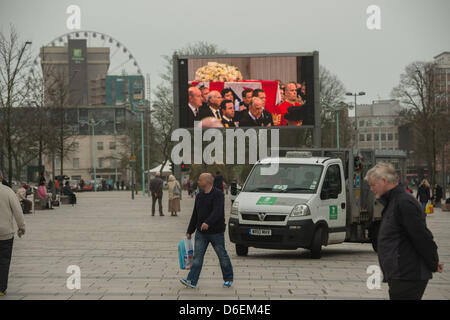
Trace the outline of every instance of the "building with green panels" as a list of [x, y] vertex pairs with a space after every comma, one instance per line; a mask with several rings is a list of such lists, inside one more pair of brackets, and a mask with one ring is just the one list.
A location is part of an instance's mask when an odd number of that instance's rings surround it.
[[108, 75], [105, 80], [106, 92], [106, 105], [111, 106], [117, 106], [127, 104], [131, 102], [134, 106], [137, 106], [143, 104], [145, 97], [144, 93], [145, 87], [144, 77], [140, 75], [126, 75], [122, 76], [116, 75]]

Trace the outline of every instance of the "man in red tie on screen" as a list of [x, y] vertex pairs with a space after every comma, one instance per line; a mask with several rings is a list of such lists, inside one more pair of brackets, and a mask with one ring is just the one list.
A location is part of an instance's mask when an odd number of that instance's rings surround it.
[[294, 82], [290, 82], [286, 85], [285, 90], [285, 101], [283, 102], [277, 106], [281, 115], [281, 120], [280, 125], [283, 126], [288, 124], [287, 121], [284, 117], [287, 113], [288, 112], [288, 108], [292, 106], [301, 106], [301, 104], [297, 102], [297, 90], [296, 83]]

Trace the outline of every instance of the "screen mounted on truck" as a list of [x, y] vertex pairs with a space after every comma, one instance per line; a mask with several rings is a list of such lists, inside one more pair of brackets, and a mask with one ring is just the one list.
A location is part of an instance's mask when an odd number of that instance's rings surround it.
[[204, 128], [219, 127], [230, 128], [241, 127], [273, 127], [314, 126], [314, 58], [312, 54], [278, 56], [270, 54], [266, 55], [228, 55], [209, 58], [197, 57], [179, 58], [177, 62], [178, 74], [178, 93], [175, 97], [175, 106], [178, 110], [178, 124], [180, 128], [194, 128], [194, 121], [199, 121], [196, 125]]

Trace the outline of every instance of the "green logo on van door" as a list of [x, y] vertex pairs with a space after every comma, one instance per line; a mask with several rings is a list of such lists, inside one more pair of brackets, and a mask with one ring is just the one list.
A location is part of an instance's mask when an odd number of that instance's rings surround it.
[[338, 216], [338, 210], [337, 206], [333, 205], [334, 206], [329, 206], [329, 215], [330, 213], [329, 219], [332, 220], [337, 220]]
[[262, 197], [260, 197], [257, 202], [256, 205], [273, 205], [275, 202], [277, 198], [278, 197], [274, 197], [264, 196]]

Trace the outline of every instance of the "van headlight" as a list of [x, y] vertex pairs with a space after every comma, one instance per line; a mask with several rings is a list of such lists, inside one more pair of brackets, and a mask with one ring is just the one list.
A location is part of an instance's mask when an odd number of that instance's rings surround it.
[[238, 201], [234, 201], [234, 202], [231, 208], [231, 216], [238, 216], [239, 214], [239, 203]]
[[299, 205], [295, 205], [290, 215], [292, 217], [294, 217], [307, 216], [311, 214], [310, 211], [309, 207], [305, 204], [297, 204]]

